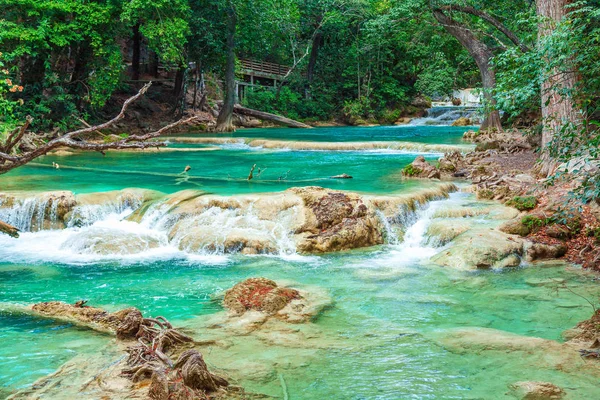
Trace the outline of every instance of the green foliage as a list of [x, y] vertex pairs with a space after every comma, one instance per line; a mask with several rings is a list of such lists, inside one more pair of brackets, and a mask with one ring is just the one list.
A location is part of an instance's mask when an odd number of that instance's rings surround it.
[[477, 198], [479, 199], [486, 200], [490, 200], [494, 198], [494, 192], [490, 189], [482, 189], [477, 191]]
[[537, 206], [537, 198], [533, 196], [516, 196], [509, 200], [506, 204], [519, 210], [520, 211], [525, 211], [533, 209]]
[[536, 231], [543, 227], [552, 223], [552, 218], [541, 218], [537, 216], [533, 215], [528, 215], [521, 218], [521, 223], [531, 231]]
[[408, 164], [407, 166], [403, 168], [402, 172], [404, 176], [412, 177], [417, 176], [420, 174], [421, 174], [422, 170], [418, 168], [411, 164]]

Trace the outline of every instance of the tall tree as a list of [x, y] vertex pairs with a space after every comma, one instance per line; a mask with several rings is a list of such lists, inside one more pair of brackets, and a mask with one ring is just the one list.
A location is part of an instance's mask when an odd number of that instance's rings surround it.
[[[449, 13], [456, 12], [470, 15], [481, 19], [503, 34], [523, 52], [529, 51], [529, 48], [521, 42], [517, 36], [496, 18], [482, 10], [470, 6], [450, 4], [433, 8], [433, 14], [436, 19], [442, 26], [464, 46], [475, 61], [480, 71], [486, 106], [486, 111], [485, 118], [481, 126], [481, 130], [493, 129], [500, 130], [502, 129], [499, 113], [493, 93], [496, 86], [496, 73], [492, 66], [492, 60], [494, 54], [491, 48], [484, 40], [477, 37], [471, 27], [454, 19]], [[494, 37], [497, 44], [502, 42]]]
[[[548, 75], [542, 78], [541, 89], [541, 102], [543, 122], [542, 141], [543, 147], [547, 147], [552, 141], [557, 132], [567, 124], [580, 125], [582, 116], [573, 99], [572, 93], [577, 83], [577, 72], [573, 64], [573, 68], [553, 68]], [[557, 25], [565, 18], [568, 12], [567, 6], [573, 2], [569, 0], [536, 0], [537, 12], [540, 18], [538, 29], [539, 42], [552, 34]], [[546, 59], [546, 63], [553, 64], [553, 60]]]
[[235, 7], [232, 1], [229, 0], [227, 8], [227, 56], [225, 72], [225, 96], [223, 104], [217, 119], [216, 132], [230, 132], [235, 129], [232, 122], [233, 110], [235, 104], [236, 98], [235, 65], [236, 56], [235, 52], [236, 42], [235, 38], [237, 26], [237, 16]]

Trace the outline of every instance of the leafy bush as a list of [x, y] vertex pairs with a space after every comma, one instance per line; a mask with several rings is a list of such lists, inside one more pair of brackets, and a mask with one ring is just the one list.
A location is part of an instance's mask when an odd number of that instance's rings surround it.
[[506, 204], [519, 210], [520, 211], [524, 211], [534, 209], [537, 205], [537, 198], [533, 196], [517, 196], [509, 200]]
[[552, 222], [551, 218], [541, 218], [537, 216], [533, 215], [526, 215], [528, 216], [524, 216], [521, 220], [521, 223], [526, 226], [529, 230], [534, 231], [536, 231], [545, 226], [548, 225]]
[[402, 171], [403, 175], [408, 176], [410, 177], [419, 175], [422, 171], [418, 168], [411, 164], [408, 164]]

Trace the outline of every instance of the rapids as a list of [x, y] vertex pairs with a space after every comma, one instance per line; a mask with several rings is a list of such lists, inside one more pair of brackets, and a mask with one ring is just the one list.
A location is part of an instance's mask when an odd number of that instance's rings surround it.
[[[566, 389], [568, 398], [596, 398], [599, 372], [562, 345], [562, 333], [593, 312], [582, 296], [595, 299], [600, 293], [593, 277], [560, 263], [529, 264], [523, 260], [520, 267], [494, 270], [466, 270], [436, 265], [431, 259], [452, 247], [452, 238], [467, 229], [489, 230], [515, 215], [514, 210], [489, 202], [481, 202], [451, 187], [424, 181], [402, 181], [399, 172], [417, 153], [350, 151], [293, 151], [220, 147], [210, 151], [55, 155], [0, 178], [0, 218], [21, 228], [21, 238], [0, 237], [0, 397], [9, 396], [69, 362], [88, 374], [71, 375], [43, 398], [96, 398], [94, 393], [78, 393], [78, 387], [122, 356], [109, 350], [111, 337], [63, 322], [41, 319], [22, 312], [22, 305], [51, 300], [72, 302], [81, 299], [112, 311], [133, 305], [149, 315], [161, 315], [194, 332], [196, 338], [217, 341], [203, 350], [207, 363], [249, 391], [283, 399], [282, 380], [291, 399], [512, 398], [508, 385], [525, 380], [551, 382]], [[355, 191], [378, 219], [386, 240], [374, 247], [317, 255], [297, 251], [297, 232], [303, 210], [294, 191], [284, 190], [305, 184]], [[224, 311], [219, 301], [222, 292], [246, 278], [258, 276], [286, 282], [329, 299], [326, 307], [309, 324], [276, 324], [252, 334], [223, 330]], [[225, 243], [234, 235], [267, 240], [275, 249], [265, 254], [247, 255]], [[251, 130], [236, 134], [288, 141], [298, 130]], [[252, 162], [266, 169], [255, 182], [244, 181]], [[444, 128], [411, 127], [429, 135], [444, 136]], [[188, 163], [198, 178], [183, 179], [177, 172]], [[337, 128], [336, 133], [308, 142], [335, 142], [345, 129]], [[343, 171], [355, 177], [344, 181], [327, 178]], [[55, 161], [62, 166], [57, 170], [45, 166]], [[276, 179], [290, 169], [287, 180]], [[383, 128], [373, 128], [373, 136], [378, 136]], [[43, 193], [60, 189], [74, 192]], [[426, 152], [431, 160], [440, 155]], [[571, 290], [559, 289], [565, 282]], [[402, 136], [390, 141], [407, 141]]]

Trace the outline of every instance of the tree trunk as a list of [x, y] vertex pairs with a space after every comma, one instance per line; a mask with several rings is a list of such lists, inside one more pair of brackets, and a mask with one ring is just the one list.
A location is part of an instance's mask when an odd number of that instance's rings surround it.
[[217, 119], [217, 125], [215, 129], [218, 132], [230, 132], [235, 130], [232, 121], [233, 111], [236, 97], [235, 70], [235, 36], [237, 21], [237, 14], [230, 0], [227, 12], [227, 57], [225, 79], [225, 95], [224, 102]]
[[[581, 116], [570, 95], [561, 95], [561, 93], [568, 93], [573, 89], [577, 82], [577, 76], [575, 72], [562, 72], [557, 69], [549, 72], [551, 77], [542, 82], [541, 87], [541, 102], [543, 123], [542, 140], [542, 145], [544, 149], [551, 143], [556, 133], [560, 130], [563, 125], [570, 123], [576, 125], [581, 124]], [[565, 7], [572, 1], [568, 0], [537, 0], [537, 12], [539, 16], [543, 18], [538, 27], [538, 40], [542, 40], [552, 33], [557, 23], [561, 21], [566, 15]], [[549, 162], [549, 158], [547, 154], [543, 158]]]
[[309, 60], [307, 70], [307, 79], [310, 85], [314, 78], [314, 73], [318, 56], [319, 50], [323, 39], [323, 35], [321, 32], [317, 32], [314, 36]]
[[139, 29], [140, 25], [138, 24], [134, 25], [133, 29], [132, 60], [132, 80], [140, 80], [140, 59], [141, 35]]
[[148, 72], [155, 78], [159, 78], [159, 61], [157, 53], [149, 50], [149, 55], [148, 59], [149, 65], [149, 70]]
[[484, 121], [482, 122], [480, 130], [502, 130], [499, 112], [496, 109], [496, 103], [492, 92], [496, 84], [495, 72], [491, 66], [491, 61], [493, 54], [486, 44], [476, 38], [470, 30], [448, 16], [441, 9], [434, 9], [433, 12], [435, 18], [444, 28], [449, 33], [456, 38], [474, 59], [480, 71], [486, 106]]
[[298, 128], [313, 128], [310, 126], [305, 124], [282, 116], [265, 112], [255, 110], [244, 107], [235, 104], [234, 111], [238, 114], [240, 114], [257, 118], [264, 120], [272, 121], [289, 127]]

